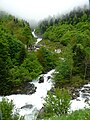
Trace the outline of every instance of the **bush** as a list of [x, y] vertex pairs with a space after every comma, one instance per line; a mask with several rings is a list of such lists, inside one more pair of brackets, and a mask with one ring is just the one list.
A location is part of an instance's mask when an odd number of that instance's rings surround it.
[[42, 116], [46, 118], [48, 118], [54, 116], [59, 116], [66, 115], [68, 112], [70, 105], [70, 100], [71, 98], [67, 90], [65, 89], [61, 89], [57, 88], [53, 90], [53, 94], [50, 92], [49, 92], [47, 97], [45, 98], [44, 109], [44, 113], [42, 113]]
[[13, 113], [14, 106], [13, 101], [10, 101], [9, 103], [8, 99], [2, 98], [2, 101], [0, 103], [0, 111], [2, 118], [2, 120], [24, 120], [24, 117], [21, 116], [21, 118], [18, 113], [15, 112]]
[[44, 47], [41, 47], [37, 52], [37, 57], [39, 61], [43, 68], [44, 72], [50, 71], [50, 70], [55, 68], [56, 62], [54, 57], [55, 57], [53, 53]]

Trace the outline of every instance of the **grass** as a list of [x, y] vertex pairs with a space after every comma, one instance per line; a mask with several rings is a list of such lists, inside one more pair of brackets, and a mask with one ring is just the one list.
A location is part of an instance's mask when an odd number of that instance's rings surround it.
[[68, 115], [67, 116], [55, 117], [44, 119], [45, 120], [90, 120], [90, 109], [82, 109], [84, 110], [79, 110], [75, 111]]

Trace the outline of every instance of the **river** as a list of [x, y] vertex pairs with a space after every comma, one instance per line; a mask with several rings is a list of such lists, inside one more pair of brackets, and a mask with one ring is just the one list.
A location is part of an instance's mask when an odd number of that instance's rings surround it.
[[[48, 89], [49, 91], [53, 85], [50, 79], [48, 81], [48, 75], [50, 78], [51, 74], [56, 70], [52, 70], [50, 71], [46, 74], [43, 74], [44, 80], [44, 82], [42, 83], [38, 83], [39, 79], [40, 76], [42, 76], [41, 74], [37, 79], [32, 82], [37, 88], [35, 93], [31, 95], [20, 94], [14, 95], [6, 96], [9, 100], [13, 100], [13, 101], [15, 105], [15, 110], [16, 110], [18, 111], [20, 115], [25, 116], [25, 120], [36, 120], [36, 116], [35, 118], [36, 113], [40, 112], [39, 111], [43, 106], [44, 98], [46, 97]], [[2, 98], [3, 97], [0, 97], [0, 101]]]
[[[10, 100], [8, 101], [12, 100], [13, 100], [13, 101], [15, 105], [14, 111], [15, 110], [17, 110], [18, 111], [20, 115], [25, 116], [25, 120], [35, 120], [36, 118], [35, 119], [35, 114], [39, 112], [39, 111], [43, 106], [44, 98], [46, 97], [47, 93], [47, 91], [51, 89], [52, 85], [52, 83], [50, 79], [47, 78], [50, 77], [55, 70], [53, 70], [49, 71], [47, 74], [40, 75], [37, 79], [32, 81], [31, 83], [33, 83], [37, 88], [35, 93], [31, 95], [19, 94], [16, 95], [12, 94], [14, 95], [4, 96]], [[37, 45], [38, 42], [42, 40], [42, 38], [38, 38], [37, 37], [34, 33], [34, 30], [32, 33], [34, 37], [38, 39], [36, 40], [38, 41], [34, 44]], [[43, 75], [44, 81], [43, 83], [39, 83], [39, 79], [41, 75], [42, 77]], [[2, 96], [1, 95], [0, 100], [2, 100]]]

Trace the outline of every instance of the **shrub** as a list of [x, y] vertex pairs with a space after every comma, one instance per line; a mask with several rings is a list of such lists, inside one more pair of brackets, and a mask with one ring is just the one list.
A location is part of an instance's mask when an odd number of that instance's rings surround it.
[[8, 99], [2, 98], [2, 101], [0, 103], [0, 111], [2, 118], [2, 120], [24, 120], [24, 117], [21, 116], [21, 118], [17, 112], [15, 112], [13, 114], [14, 105], [12, 99], [9, 103]]
[[43, 112], [42, 116], [49, 118], [47, 117], [55, 116], [59, 116], [66, 115], [68, 112], [70, 105], [70, 100], [71, 98], [67, 90], [65, 89], [61, 89], [57, 88], [53, 90], [53, 94], [52, 92], [49, 92], [47, 97], [45, 98], [44, 109], [44, 114]]

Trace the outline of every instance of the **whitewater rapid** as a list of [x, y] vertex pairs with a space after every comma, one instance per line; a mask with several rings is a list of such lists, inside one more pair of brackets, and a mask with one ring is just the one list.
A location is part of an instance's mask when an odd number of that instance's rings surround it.
[[35, 44], [36, 46], [42, 39], [43, 38], [38, 38], [35, 34], [35, 28], [33, 32], [32, 30], [32, 33], [35, 39], [36, 37], [37, 39], [37, 40]]
[[[71, 100], [71, 102], [70, 111], [74, 111], [79, 109], [88, 108], [90, 107], [89, 105], [90, 103], [90, 83], [86, 84], [79, 90], [79, 97], [78, 97], [75, 99]], [[88, 103], [89, 103], [89, 104], [88, 105]]]
[[[38, 80], [35, 80], [32, 82], [37, 88], [35, 93], [31, 95], [23, 95], [25, 94], [21, 95], [21, 94], [6, 96], [7, 99], [8, 97], [9, 101], [12, 100], [13, 100], [14, 104], [15, 104], [15, 108], [19, 113], [21, 116], [25, 116], [25, 120], [34, 120], [36, 119], [35, 115], [38, 114], [39, 110], [43, 107], [44, 99], [46, 97], [48, 89], [49, 91], [53, 85], [50, 78], [49, 80], [48, 77], [51, 77], [53, 72], [56, 70], [52, 70], [50, 71], [46, 74], [43, 74], [44, 80], [44, 82], [42, 83], [37, 83], [39, 82], [39, 78], [36, 79]], [[28, 107], [26, 108], [22, 107], [27, 105], [28, 106], [32, 106], [32, 108]], [[0, 101], [2, 98], [3, 97], [0, 97]]]

